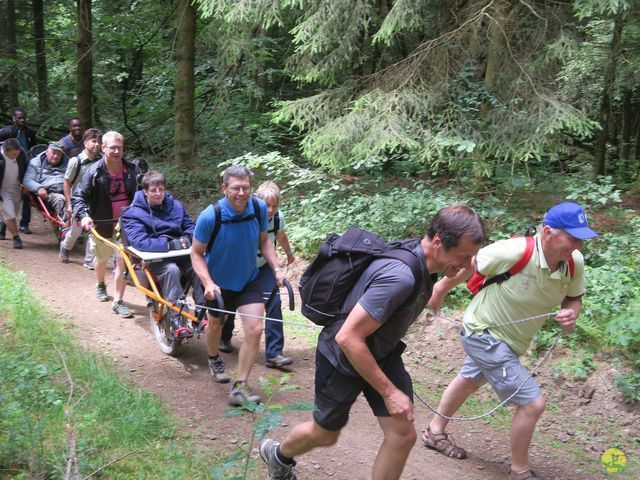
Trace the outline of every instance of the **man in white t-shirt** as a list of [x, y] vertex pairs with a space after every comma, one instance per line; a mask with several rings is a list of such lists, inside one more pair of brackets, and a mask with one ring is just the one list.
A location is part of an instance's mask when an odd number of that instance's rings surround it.
[[[94, 128], [90, 128], [84, 132], [82, 139], [85, 148], [76, 156], [72, 157], [69, 161], [64, 177], [64, 184], [63, 186], [67, 212], [71, 219], [73, 212], [71, 198], [78, 185], [91, 165], [100, 159], [102, 131]], [[78, 238], [82, 235], [82, 228], [79, 222], [72, 219], [69, 231], [60, 243], [59, 258], [62, 263], [69, 263], [69, 254]], [[85, 257], [93, 257], [89, 249], [90, 242], [87, 242]]]

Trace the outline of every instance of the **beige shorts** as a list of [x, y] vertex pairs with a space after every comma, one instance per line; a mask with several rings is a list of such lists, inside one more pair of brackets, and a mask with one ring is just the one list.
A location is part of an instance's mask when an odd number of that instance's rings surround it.
[[[95, 256], [97, 262], [102, 263], [107, 261], [116, 252], [113, 248], [106, 243], [102, 241], [95, 238], [94, 235], [89, 235], [90, 250]], [[115, 244], [119, 244], [119, 241], [114, 238], [108, 238], [108, 240]]]
[[3, 200], [0, 203], [0, 212], [2, 216], [3, 220], [11, 220], [17, 218], [17, 211], [20, 204], [21, 198], [21, 194], [18, 190], [18, 192], [3, 192], [2, 195]]

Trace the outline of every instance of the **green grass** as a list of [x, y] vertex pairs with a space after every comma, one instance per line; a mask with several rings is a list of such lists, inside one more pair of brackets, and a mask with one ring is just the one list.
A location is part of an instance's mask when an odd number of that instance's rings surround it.
[[149, 478], [159, 479], [210, 478], [216, 456], [196, 453], [192, 440], [178, 434], [178, 424], [158, 398], [117, 376], [110, 361], [104, 357], [95, 355], [81, 348], [65, 330], [60, 321], [51, 320], [47, 311], [29, 291], [23, 274], [11, 272], [0, 264], [0, 315], [5, 331], [0, 348], [0, 437], [0, 477], [17, 479], [36, 478], [64, 478], [65, 464], [70, 452], [70, 438], [75, 435], [76, 453], [81, 478], [117, 459], [122, 458], [103, 470], [96, 478], [124, 479]]

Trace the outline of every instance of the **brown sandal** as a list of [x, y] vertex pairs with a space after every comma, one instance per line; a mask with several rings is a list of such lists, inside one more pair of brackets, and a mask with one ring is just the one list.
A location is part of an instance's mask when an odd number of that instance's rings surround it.
[[425, 447], [435, 450], [450, 458], [461, 459], [466, 458], [466, 452], [463, 448], [456, 446], [452, 438], [449, 438], [448, 433], [434, 434], [431, 431], [429, 426], [422, 436], [422, 441]]
[[519, 473], [516, 473], [510, 470], [510, 473], [509, 480], [527, 480], [539, 478], [532, 469], [528, 469], [524, 471]]

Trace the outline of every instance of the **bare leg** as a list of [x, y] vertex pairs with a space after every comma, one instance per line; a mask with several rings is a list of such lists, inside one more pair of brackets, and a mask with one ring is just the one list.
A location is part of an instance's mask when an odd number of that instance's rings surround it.
[[10, 232], [13, 237], [19, 236], [19, 233], [16, 220], [14, 217], [13, 219], [7, 220], [4, 221], [6, 225], [7, 230]]
[[115, 258], [116, 267], [114, 275], [115, 279], [115, 291], [114, 300], [117, 301], [122, 300], [127, 283], [124, 277], [125, 268], [124, 261], [118, 254]]
[[214, 317], [207, 311], [208, 322], [206, 327], [204, 336], [209, 356], [214, 357], [218, 354], [218, 347], [222, 330], [219, 317]]
[[[253, 366], [257, 358], [260, 346], [263, 328], [261, 318], [264, 314], [264, 303], [256, 303], [239, 307], [238, 312], [242, 321], [245, 338], [239, 350], [238, 359], [238, 366], [236, 379], [239, 381], [247, 381]], [[248, 314], [252, 316], [242, 315]]]
[[334, 445], [337, 441], [341, 431], [330, 431], [321, 427], [312, 420], [298, 425], [292, 430], [281, 444], [280, 450], [283, 455], [289, 458], [293, 458], [303, 454], [317, 447]]
[[510, 435], [510, 440], [512, 459], [512, 471], [519, 472], [529, 468], [528, 453], [531, 440], [538, 420], [544, 411], [546, 402], [544, 398], [541, 394], [537, 399], [530, 403], [525, 405], [518, 405], [513, 417]]
[[[465, 378], [458, 374], [445, 390], [437, 410], [442, 414], [450, 417], [454, 415], [470, 395], [477, 391], [479, 387], [474, 381]], [[431, 421], [429, 426], [432, 433], [436, 434], [440, 434], [444, 432], [449, 421], [439, 415], [435, 415]]]
[[96, 278], [98, 283], [105, 283], [107, 260], [99, 260], [96, 256], [94, 263], [95, 272], [96, 274]]
[[376, 457], [373, 467], [372, 480], [396, 480], [400, 478], [408, 457], [415, 442], [417, 436], [413, 422], [404, 421], [388, 417], [377, 417], [384, 434], [384, 439]]

